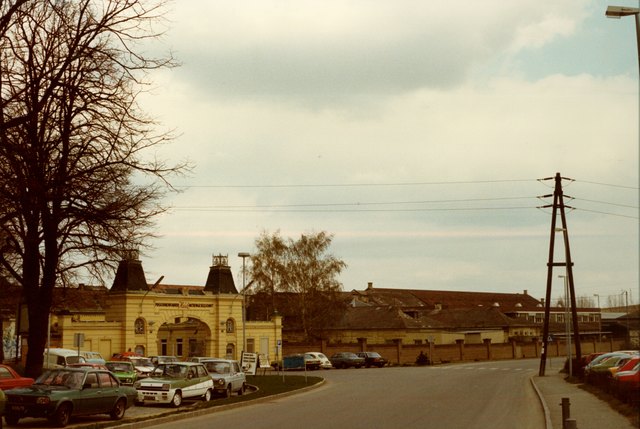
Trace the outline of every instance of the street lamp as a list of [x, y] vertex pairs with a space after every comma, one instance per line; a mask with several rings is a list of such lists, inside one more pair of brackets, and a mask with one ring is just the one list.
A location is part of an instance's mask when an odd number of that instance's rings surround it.
[[565, 293], [565, 329], [567, 341], [567, 354], [568, 360], [569, 376], [572, 377], [572, 364], [571, 341], [570, 326], [569, 298], [568, 277], [565, 275], [559, 275], [558, 277], [564, 279]]
[[599, 294], [594, 294], [595, 297], [597, 297], [597, 304], [599, 313], [598, 314], [598, 319], [599, 325], [598, 323], [599, 335], [599, 341], [601, 344], [602, 340], [602, 323], [601, 319], [602, 315], [602, 311], [601, 311], [599, 298], [600, 298]]
[[246, 350], [246, 305], [245, 296], [246, 280], [245, 276], [246, 270], [245, 261], [247, 257], [250, 257], [250, 253], [245, 252], [238, 253], [238, 257], [241, 257], [243, 262], [242, 276], [243, 280], [242, 297], [242, 323], [243, 339], [242, 352], [244, 353]]
[[635, 21], [637, 41], [638, 58], [639, 62], [639, 69], [640, 67], [640, 20], [639, 16], [640, 12], [640, 8], [625, 7], [619, 6], [608, 6], [605, 15], [609, 18], [619, 19], [624, 16], [635, 15]]

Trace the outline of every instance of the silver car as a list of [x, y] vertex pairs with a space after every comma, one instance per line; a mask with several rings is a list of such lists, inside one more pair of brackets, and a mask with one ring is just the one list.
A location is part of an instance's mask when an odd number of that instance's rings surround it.
[[237, 392], [238, 395], [242, 395], [245, 391], [246, 387], [246, 377], [240, 368], [239, 362], [235, 360], [221, 359], [213, 359], [209, 360], [205, 360], [201, 362], [206, 368], [210, 375], [213, 381], [215, 393], [228, 398], [232, 393]]

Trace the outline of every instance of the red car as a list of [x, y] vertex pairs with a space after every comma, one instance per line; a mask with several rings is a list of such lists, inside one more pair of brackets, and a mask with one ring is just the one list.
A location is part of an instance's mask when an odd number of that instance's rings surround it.
[[615, 394], [622, 399], [634, 403], [640, 402], [640, 361], [636, 360], [635, 364], [632, 368], [617, 372], [614, 376], [612, 382], [612, 387]]
[[6, 390], [18, 387], [24, 387], [32, 385], [34, 383], [34, 379], [20, 376], [14, 369], [6, 365], [0, 364], [0, 390]]

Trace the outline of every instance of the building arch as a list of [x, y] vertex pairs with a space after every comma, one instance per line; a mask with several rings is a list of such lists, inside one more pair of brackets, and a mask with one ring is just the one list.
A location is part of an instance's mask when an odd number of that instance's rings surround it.
[[188, 317], [176, 317], [172, 320], [164, 321], [158, 328], [156, 341], [157, 341], [159, 355], [170, 355], [175, 356], [182, 360], [187, 360], [191, 357], [198, 356], [212, 356], [212, 331], [208, 324], [204, 321], [196, 317], [186, 316]]

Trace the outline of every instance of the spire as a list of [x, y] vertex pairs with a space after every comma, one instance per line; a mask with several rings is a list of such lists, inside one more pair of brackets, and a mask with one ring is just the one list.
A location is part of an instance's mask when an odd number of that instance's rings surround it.
[[213, 262], [207, 278], [204, 290], [216, 293], [228, 293], [237, 294], [238, 292], [235, 286], [230, 267], [228, 265], [228, 256], [218, 255], [213, 255]]
[[149, 288], [144, 273], [141, 261], [138, 258], [139, 256], [137, 251], [130, 251], [123, 254], [123, 258], [120, 262], [110, 291], [136, 291], [140, 290], [147, 291]]

